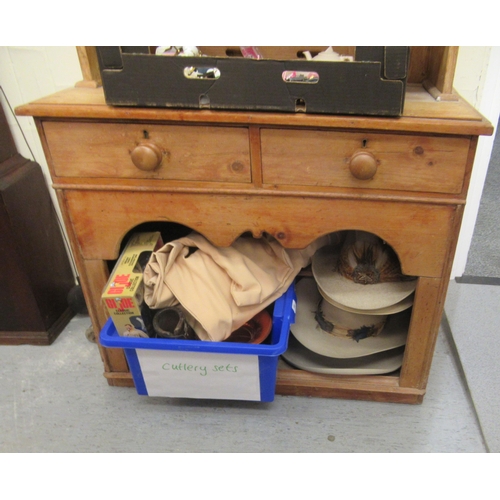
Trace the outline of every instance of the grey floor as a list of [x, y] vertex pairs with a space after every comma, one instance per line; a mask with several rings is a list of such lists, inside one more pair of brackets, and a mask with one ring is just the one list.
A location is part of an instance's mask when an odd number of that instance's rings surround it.
[[452, 338], [456, 349], [457, 358], [462, 368], [463, 372], [487, 447], [492, 452], [500, 452], [500, 369], [499, 365], [500, 355], [500, 344], [498, 340], [498, 327], [500, 320], [500, 286], [465, 284], [451, 282], [448, 292], [445, 318], [453, 334]]
[[499, 201], [500, 187], [500, 142], [499, 123], [496, 128], [495, 140], [486, 177], [475, 227], [464, 275], [450, 284], [445, 309], [445, 318], [450, 326], [458, 360], [462, 368], [488, 449], [493, 452], [500, 452], [500, 405], [498, 397], [500, 393], [500, 351], [498, 339], [498, 326], [500, 322], [500, 223]]
[[[0, 418], [2, 422], [0, 433], [0, 451], [5, 452], [308, 452], [322, 453], [345, 452], [455, 452], [480, 453], [499, 450], [494, 422], [478, 418], [475, 395], [471, 396], [467, 387], [475, 384], [465, 380], [447, 322], [443, 321], [439, 335], [427, 393], [422, 406], [279, 396], [271, 403], [226, 402], [152, 398], [137, 395], [134, 389], [110, 387], [104, 380], [97, 346], [86, 339], [85, 332], [90, 323], [87, 316], [76, 316], [51, 347], [24, 346], [0, 347]], [[479, 379], [477, 395], [488, 398]], [[480, 300], [481, 290], [475, 296]]]

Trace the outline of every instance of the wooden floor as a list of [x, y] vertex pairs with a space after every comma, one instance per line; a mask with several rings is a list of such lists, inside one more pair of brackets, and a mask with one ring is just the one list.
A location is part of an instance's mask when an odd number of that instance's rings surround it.
[[74, 318], [52, 346], [46, 347], [23, 346], [1, 347], [0, 352], [0, 452], [309, 452], [313, 453], [354, 452], [457, 452], [486, 453], [488, 449], [473, 405], [444, 322], [439, 335], [427, 393], [422, 405], [411, 405], [283, 396], [279, 396], [271, 403], [231, 402], [152, 398], [137, 395], [134, 388], [109, 387], [102, 374], [102, 365], [96, 346], [85, 338], [85, 331], [90, 324], [88, 317], [80, 316]]

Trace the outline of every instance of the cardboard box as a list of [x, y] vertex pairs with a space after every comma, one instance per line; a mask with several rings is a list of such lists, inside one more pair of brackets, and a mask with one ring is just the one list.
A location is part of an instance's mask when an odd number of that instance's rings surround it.
[[[267, 59], [265, 53], [263, 59], [250, 59], [242, 57], [168, 57], [151, 54], [149, 47], [96, 47], [105, 97], [107, 104], [119, 106], [143, 106], [222, 110], [269, 111], [392, 116], [400, 116], [403, 110], [409, 61], [409, 47], [375, 47], [355, 47], [354, 62], [305, 60], [296, 57], [292, 59]], [[306, 75], [316, 75], [312, 79]]]
[[143, 271], [152, 252], [158, 250], [163, 244], [160, 232], [150, 232], [146, 233], [134, 233], [124, 249], [112, 272], [102, 295], [103, 301], [119, 335], [124, 336], [153, 336], [152, 319], [149, 309], [143, 299], [144, 292]]
[[291, 323], [295, 322], [296, 302], [295, 287], [293, 283], [286, 292], [274, 302], [272, 315], [273, 319], [272, 332], [262, 344], [253, 344], [230, 342], [216, 342], [196, 340], [152, 338], [126, 338], [118, 335], [112, 323], [109, 319], [100, 333], [101, 345], [112, 348], [123, 348], [138, 394], [148, 396], [206, 399], [239, 400], [270, 402], [274, 400], [279, 356], [287, 350]]

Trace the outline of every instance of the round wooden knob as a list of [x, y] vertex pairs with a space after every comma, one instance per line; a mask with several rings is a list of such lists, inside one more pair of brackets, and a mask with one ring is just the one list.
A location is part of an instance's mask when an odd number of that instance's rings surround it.
[[138, 169], [146, 171], [151, 171], [159, 167], [162, 161], [163, 157], [161, 150], [157, 145], [151, 142], [142, 142], [134, 148], [131, 154], [132, 161]]
[[349, 162], [349, 168], [353, 176], [361, 180], [367, 180], [373, 178], [377, 170], [377, 161], [375, 157], [370, 153], [366, 151], [357, 151], [351, 158]]

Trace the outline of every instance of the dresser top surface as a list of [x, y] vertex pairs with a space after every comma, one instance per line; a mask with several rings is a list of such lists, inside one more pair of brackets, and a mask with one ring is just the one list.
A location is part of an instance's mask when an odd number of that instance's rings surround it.
[[481, 114], [465, 101], [460, 98], [456, 101], [437, 101], [419, 86], [408, 85], [403, 116], [394, 118], [342, 115], [320, 115], [316, 114], [251, 111], [222, 111], [110, 106], [106, 104], [102, 87], [97, 88], [75, 87], [66, 89], [17, 108], [16, 114], [22, 116], [31, 116], [41, 118], [70, 119], [154, 121], [269, 126], [280, 126], [304, 128], [326, 128], [365, 129], [410, 132], [473, 135], [492, 135], [493, 127]]

